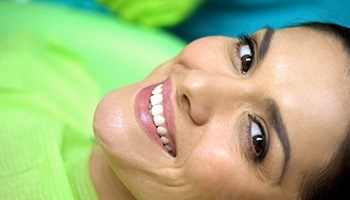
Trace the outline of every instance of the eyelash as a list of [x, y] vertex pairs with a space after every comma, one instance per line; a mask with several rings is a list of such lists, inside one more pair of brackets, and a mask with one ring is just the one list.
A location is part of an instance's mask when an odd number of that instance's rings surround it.
[[[240, 34], [238, 37], [239, 41], [237, 47], [238, 57], [241, 62], [240, 67], [240, 73], [244, 75], [249, 72], [254, 62], [255, 52], [254, 46], [255, 42], [249, 35], [245, 34]], [[241, 57], [240, 52], [241, 54], [241, 49], [244, 45], [248, 45], [251, 52], [251, 54], [248, 58], [249, 62], [249, 66], [243, 66], [244, 62], [243, 64], [242, 58], [245, 56]]]
[[[261, 121], [261, 120], [256, 117], [252, 115], [248, 115], [249, 123], [247, 133], [247, 144], [250, 156], [254, 162], [255, 163], [259, 163], [263, 162], [265, 157], [266, 157], [269, 147], [269, 140], [267, 132], [265, 127]], [[251, 134], [252, 125], [253, 123], [257, 124], [262, 135], [264, 139], [264, 143], [265, 145], [261, 153], [257, 153], [255, 149], [253, 138]]]
[[[253, 163], [259, 163], [263, 162], [265, 157], [266, 157], [269, 147], [269, 140], [265, 126], [263, 126], [263, 122], [260, 122], [263, 120], [258, 119], [258, 117], [248, 114], [249, 124], [247, 130], [247, 144], [249, 153], [249, 157], [255, 162]], [[240, 34], [238, 38], [239, 40], [237, 47], [238, 57], [241, 62], [239, 70], [240, 70], [240, 73], [244, 75], [249, 72], [254, 63], [255, 57], [255, 43], [254, 39], [247, 34]], [[259, 141], [255, 141], [258, 143], [254, 144], [254, 139], [258, 139], [252, 137], [252, 127], [254, 122], [258, 127], [264, 140], [263, 141], [264, 146], [261, 153], [256, 151], [256, 146], [260, 145]], [[243, 62], [242, 59], [244, 56], [241, 57], [241, 49], [244, 45], [248, 45], [250, 52], [250, 56], [248, 57], [249, 61], [250, 61], [248, 66], [243, 66]]]

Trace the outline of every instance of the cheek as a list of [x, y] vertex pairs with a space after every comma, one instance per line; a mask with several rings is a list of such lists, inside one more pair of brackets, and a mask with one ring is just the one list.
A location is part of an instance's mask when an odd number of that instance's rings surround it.
[[232, 47], [233, 40], [232, 39], [219, 36], [213, 36], [209, 37], [204, 37], [196, 40], [188, 45], [184, 49], [177, 58], [178, 62], [192, 69], [204, 69], [208, 72], [215, 73], [222, 73], [226, 71], [222, 70], [230, 70], [226, 72], [231, 72], [232, 64], [230, 59], [226, 59], [232, 56], [230, 50]]
[[243, 168], [240, 162], [239, 163], [239, 158], [235, 158], [233, 154], [230, 153], [230, 149], [223, 146], [210, 144], [204, 145], [198, 145], [192, 153], [190, 158], [188, 159], [187, 166], [185, 170], [185, 175], [188, 179], [194, 189], [204, 194], [208, 197], [215, 197], [217, 200], [219, 196], [225, 197], [237, 189], [239, 190], [239, 185], [244, 184], [242, 180], [243, 174]]

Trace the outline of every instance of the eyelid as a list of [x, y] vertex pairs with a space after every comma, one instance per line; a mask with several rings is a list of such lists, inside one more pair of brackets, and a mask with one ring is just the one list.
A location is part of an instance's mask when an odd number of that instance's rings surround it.
[[240, 34], [238, 37], [239, 41], [239, 47], [246, 44], [249, 45], [249, 46], [251, 49], [253, 53], [255, 53], [256, 47], [256, 45], [257, 47], [256, 42], [250, 35], [243, 33], [244, 34]]

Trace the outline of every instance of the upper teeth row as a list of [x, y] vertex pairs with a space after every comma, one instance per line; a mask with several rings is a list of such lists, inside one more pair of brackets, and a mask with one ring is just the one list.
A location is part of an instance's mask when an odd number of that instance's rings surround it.
[[153, 121], [156, 127], [158, 135], [159, 135], [161, 141], [165, 148], [168, 152], [172, 151], [172, 148], [168, 145], [169, 141], [169, 139], [165, 137], [168, 131], [167, 130], [165, 126], [166, 122], [164, 116], [163, 96], [162, 94], [163, 90], [163, 84], [159, 84], [159, 85], [155, 87], [150, 98], [150, 113], [151, 113], [153, 117]]

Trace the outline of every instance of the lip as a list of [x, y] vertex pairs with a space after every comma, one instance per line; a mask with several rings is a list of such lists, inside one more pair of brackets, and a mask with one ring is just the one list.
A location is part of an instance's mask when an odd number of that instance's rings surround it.
[[172, 98], [172, 81], [170, 76], [163, 83], [163, 96], [164, 116], [166, 120], [166, 128], [168, 132], [165, 137], [169, 139], [169, 143], [168, 144], [173, 150], [170, 152], [167, 151], [161, 142], [157, 133], [156, 128], [153, 122], [153, 118], [149, 111], [149, 106], [151, 94], [154, 88], [161, 83], [154, 84], [144, 88], [140, 90], [136, 97], [135, 101], [135, 105], [136, 115], [139, 123], [142, 127], [147, 136], [156, 144], [169, 154], [174, 157], [176, 156], [175, 133], [175, 123], [174, 110]]

